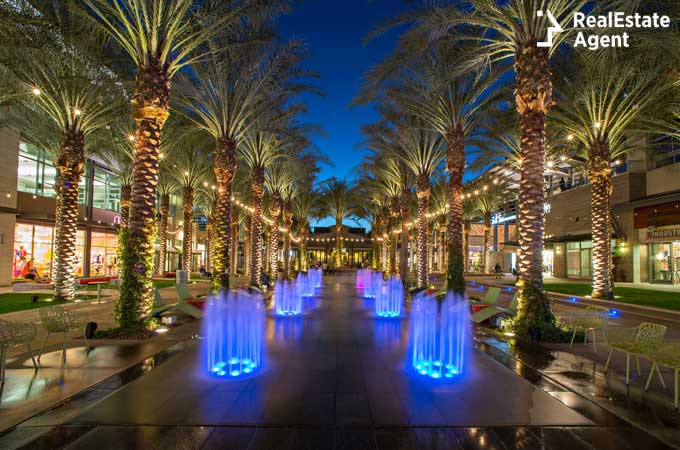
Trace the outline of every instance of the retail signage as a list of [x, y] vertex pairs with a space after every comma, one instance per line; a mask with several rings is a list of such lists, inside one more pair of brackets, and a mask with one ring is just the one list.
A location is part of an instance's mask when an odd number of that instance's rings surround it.
[[651, 240], [658, 241], [664, 241], [680, 239], [680, 228], [673, 228], [675, 229], [655, 230], [648, 230], [647, 235], [647, 239], [651, 241]]

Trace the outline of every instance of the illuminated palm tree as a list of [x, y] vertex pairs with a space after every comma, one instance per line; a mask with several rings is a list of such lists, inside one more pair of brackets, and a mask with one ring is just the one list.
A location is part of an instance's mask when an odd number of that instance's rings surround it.
[[271, 118], [273, 111], [304, 88], [294, 80], [306, 74], [298, 67], [305, 50], [297, 41], [284, 45], [271, 45], [251, 48], [233, 55], [229, 54], [194, 66], [192, 75], [182, 79], [179, 91], [182, 114], [194, 122], [196, 126], [212, 135], [216, 141], [215, 156], [215, 175], [218, 182], [215, 239], [214, 245], [216, 250], [213, 274], [213, 284], [215, 288], [227, 289], [229, 284], [230, 246], [229, 221], [231, 205], [232, 182], [236, 173], [237, 149], [247, 133], [266, 117]]
[[[497, 101], [502, 90], [490, 91], [497, 77], [490, 71], [485, 71], [480, 75], [455, 75], [459, 69], [462, 51], [457, 52], [447, 44], [440, 44], [424, 51], [406, 46], [398, 46], [394, 54], [381, 64], [373, 68], [367, 76], [369, 93], [365, 94], [368, 98], [375, 97], [385, 102], [394, 103], [407, 114], [419, 118], [428, 128], [437, 132], [445, 139], [447, 148], [446, 163], [449, 174], [448, 242], [449, 264], [447, 276], [447, 288], [463, 294], [465, 288], [463, 258], [461, 209], [463, 190], [463, 179], [466, 157], [466, 145], [474, 146], [484, 142], [482, 121], [488, 120], [491, 108]], [[381, 83], [387, 87], [377, 90]]]
[[[19, 116], [33, 110], [36, 116], [52, 123], [54, 136], [49, 145], [39, 144], [41, 148], [50, 148], [55, 141], [60, 143], [53, 153], [56, 171], [55, 250], [54, 265], [52, 273], [55, 299], [69, 301], [75, 300], [75, 267], [78, 256], [76, 241], [78, 218], [78, 202], [79, 186], [86, 160], [86, 141], [124, 111], [125, 93], [119, 86], [118, 80], [102, 63], [91, 56], [93, 48], [101, 47], [101, 42], [89, 36], [91, 30], [73, 23], [71, 17], [39, 11], [29, 7], [24, 10], [3, 5], [3, 20], [16, 20], [17, 25], [4, 40], [4, 44], [0, 51], [0, 64], [11, 80], [3, 80], [17, 90], [10, 95], [19, 105], [15, 109]], [[37, 23], [43, 22], [42, 26], [22, 25], [26, 21]], [[65, 32], [56, 35], [50, 23]]]
[[417, 219], [417, 242], [416, 246], [417, 256], [417, 288], [425, 288], [428, 284], [428, 223], [429, 201], [431, 193], [431, 185], [430, 180], [437, 168], [445, 158], [445, 150], [441, 136], [422, 128], [409, 128], [398, 129], [400, 145], [401, 150], [398, 155], [407, 167], [414, 175], [416, 179], [416, 190], [418, 214]]
[[181, 267], [190, 273], [192, 268], [193, 232], [195, 192], [211, 167], [211, 163], [208, 157], [207, 144], [205, 136], [196, 136], [190, 139], [186, 138], [173, 145], [169, 152], [168, 167], [176, 185], [182, 190], [183, 234]]
[[575, 152], [586, 159], [591, 192], [593, 289], [592, 296], [596, 298], [609, 298], [613, 296], [611, 274], [611, 196], [612, 192], [611, 165], [613, 161], [624, 156], [628, 152], [639, 147], [629, 135], [641, 129], [641, 121], [651, 115], [652, 110], [664, 109], [663, 95], [670, 91], [670, 81], [651, 66], [642, 71], [623, 62], [619, 66], [587, 64], [579, 65], [580, 70], [574, 71], [573, 76], [559, 85], [560, 105], [555, 118], [565, 135], [564, 139], [575, 143]]
[[[443, 263], [445, 258], [446, 248], [446, 242], [445, 235], [447, 228], [447, 213], [450, 203], [449, 191], [446, 178], [443, 174], [439, 174], [435, 177], [435, 181], [431, 201], [429, 214], [433, 224], [433, 228], [436, 228], [437, 236], [437, 248], [435, 253], [434, 247], [432, 247], [432, 253], [437, 255], [437, 267], [438, 271], [445, 271]], [[434, 239], [430, 246], [435, 245]], [[461, 256], [462, 254], [462, 241], [461, 243]], [[461, 266], [464, 264], [461, 261]]]
[[[515, 76], [515, 100], [520, 123], [522, 161], [520, 169], [520, 180], [518, 218], [519, 243], [518, 262], [520, 277], [522, 281], [519, 312], [516, 322], [516, 333], [525, 337], [554, 331], [555, 321], [550, 306], [550, 301], [543, 291], [542, 262], [544, 215], [543, 173], [545, 154], [545, 121], [554, 102], [552, 92], [552, 73], [550, 58], [569, 35], [566, 31], [552, 35], [553, 47], [538, 47], [537, 42], [546, 40], [551, 23], [547, 14], [537, 16], [537, 11], [549, 11], [567, 31], [572, 11], [579, 10], [587, 0], [510, 0], [501, 3], [497, 0], [467, 0], [462, 4], [430, 7], [415, 18], [414, 28], [401, 39], [407, 45], [411, 42], [423, 42], [422, 36], [427, 36], [426, 42], [438, 37], [451, 45], [469, 47], [469, 53], [458, 61], [462, 72], [478, 73], [490, 64], [509, 69], [511, 61]], [[413, 15], [403, 19], [414, 20]]]
[[304, 272], [308, 271], [308, 259], [306, 251], [306, 241], [309, 236], [309, 232], [310, 222], [321, 217], [321, 197], [318, 191], [309, 186], [303, 190], [293, 199], [292, 210], [297, 223], [298, 235], [300, 239], [299, 247], [300, 261], [300, 270]]
[[336, 235], [335, 256], [334, 266], [339, 269], [342, 264], [342, 225], [344, 219], [354, 216], [356, 211], [356, 197], [354, 187], [349, 181], [333, 177], [321, 183], [321, 190], [322, 196], [329, 214], [335, 221], [335, 231]]
[[491, 217], [502, 205], [507, 187], [503, 184], [497, 183], [491, 183], [483, 179], [478, 181], [472, 194], [475, 208], [482, 217], [484, 230], [484, 240], [482, 256], [482, 267], [484, 273], [489, 273], [491, 269], [490, 264], [490, 257], [491, 243], [490, 239], [491, 233]]
[[158, 166], [158, 175], [157, 192], [159, 200], [159, 222], [158, 243], [159, 247], [155, 273], [159, 276], [163, 276], [166, 270], [168, 250], [168, 225], [170, 209], [170, 196], [175, 193], [176, 188], [174, 179], [170, 171], [167, 163], [161, 161]]
[[269, 258], [271, 275], [275, 278], [278, 277], [279, 267], [280, 216], [282, 211], [282, 195], [295, 180], [293, 173], [289, 168], [282, 164], [275, 164], [265, 174], [265, 185], [270, 194], [269, 216], [271, 221], [270, 228]]
[[250, 247], [245, 251], [249, 252], [250, 266], [249, 270], [250, 284], [259, 287], [261, 283], [263, 263], [262, 258], [263, 212], [263, 205], [265, 190], [265, 174], [266, 168], [282, 161], [285, 144], [277, 133], [259, 131], [247, 136], [239, 147], [239, 154], [246, 163], [250, 171], [251, 204], [253, 209], [249, 243]]
[[[117, 312], [120, 325], [127, 328], [143, 326], [150, 316], [153, 300], [151, 276], [153, 272], [154, 242], [156, 231], [156, 187], [162, 128], [170, 112], [170, 85], [173, 78], [182, 68], [205, 58], [212, 50], [206, 42], [218, 35], [223, 36], [236, 35], [246, 22], [262, 16], [261, 10], [272, 11], [257, 1], [228, 2], [188, 0], [84, 0], [84, 11], [99, 25], [133, 62], [136, 67], [135, 85], [131, 100], [132, 116], [136, 123], [132, 199], [130, 228], [122, 242], [125, 250], [122, 263], [125, 268]], [[222, 45], [229, 46], [230, 42], [222, 38]]]

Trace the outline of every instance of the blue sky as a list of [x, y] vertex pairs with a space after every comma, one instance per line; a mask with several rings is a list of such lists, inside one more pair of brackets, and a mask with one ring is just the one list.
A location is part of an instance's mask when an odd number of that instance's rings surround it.
[[[310, 69], [319, 73], [320, 78], [316, 83], [325, 93], [325, 97], [305, 96], [309, 111], [301, 117], [306, 121], [320, 125], [327, 135], [314, 138], [315, 143], [321, 151], [331, 159], [333, 167], [324, 166], [318, 179], [322, 180], [333, 176], [353, 178], [364, 152], [356, 148], [361, 142], [360, 126], [377, 119], [377, 115], [371, 106], [348, 108], [360, 86], [363, 74], [373, 65], [389, 54], [394, 47], [397, 33], [393, 32], [365, 44], [364, 37], [382, 23], [409, 5], [403, 0], [307, 0], [294, 2], [292, 13], [279, 19], [280, 33], [287, 39], [301, 39], [307, 43], [310, 53], [306, 64]], [[331, 221], [323, 221], [324, 225]]]

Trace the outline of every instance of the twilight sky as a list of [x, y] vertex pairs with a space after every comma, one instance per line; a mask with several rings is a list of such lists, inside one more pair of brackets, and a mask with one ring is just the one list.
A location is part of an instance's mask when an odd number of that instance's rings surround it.
[[[309, 111], [301, 118], [307, 122], [322, 126], [326, 136], [314, 137], [315, 145], [332, 160], [333, 166], [324, 166], [318, 180], [322, 180], [335, 176], [339, 178], [353, 178], [364, 153], [358, 146], [361, 142], [360, 127], [378, 118], [372, 107], [348, 107], [360, 87], [362, 77], [365, 71], [392, 51], [398, 32], [389, 33], [364, 45], [363, 38], [386, 20], [396, 15], [409, 5], [405, 0], [299, 0], [294, 3], [292, 13], [279, 19], [279, 30], [286, 39], [302, 39], [308, 45], [310, 56], [305, 63], [310, 69], [319, 73], [321, 78], [315, 83], [325, 92], [325, 97], [305, 96]], [[327, 219], [315, 225], [329, 225], [334, 221]]]

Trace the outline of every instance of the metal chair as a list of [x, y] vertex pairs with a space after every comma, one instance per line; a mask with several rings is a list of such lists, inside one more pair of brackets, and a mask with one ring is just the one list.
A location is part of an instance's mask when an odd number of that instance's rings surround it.
[[608, 323], [609, 309], [605, 307], [591, 305], [586, 307], [584, 311], [577, 312], [570, 314], [567, 318], [567, 326], [573, 328], [573, 332], [570, 347], [573, 346], [574, 339], [578, 330], [584, 330], [584, 343], [587, 343], [588, 336], [588, 332], [592, 330], [592, 336], [593, 348], [595, 352], [597, 351], [596, 346], [596, 330], [603, 330], [603, 334]]
[[0, 385], [5, 384], [7, 351], [9, 347], [21, 345], [26, 345], [34, 366], [38, 370], [38, 366], [34, 357], [31, 342], [36, 337], [36, 328], [34, 324], [26, 322], [11, 322], [0, 319]]
[[39, 309], [39, 314], [42, 325], [47, 332], [40, 349], [38, 359], [39, 362], [44, 348], [50, 333], [63, 333], [62, 361], [66, 361], [66, 352], [67, 332], [74, 330], [82, 330], [85, 341], [87, 352], [90, 350], [85, 330], [87, 324], [89, 319], [87, 314], [78, 312], [70, 312], [59, 306], [54, 306]]
[[618, 350], [626, 353], [626, 384], [629, 384], [630, 364], [630, 358], [631, 354], [636, 355], [637, 374], [640, 375], [640, 368], [639, 357], [642, 356], [653, 361], [654, 356], [661, 345], [666, 331], [666, 327], [660, 324], [644, 322], [634, 328], [608, 328], [605, 335], [610, 347], [610, 351], [604, 369], [606, 373], [614, 350]]

